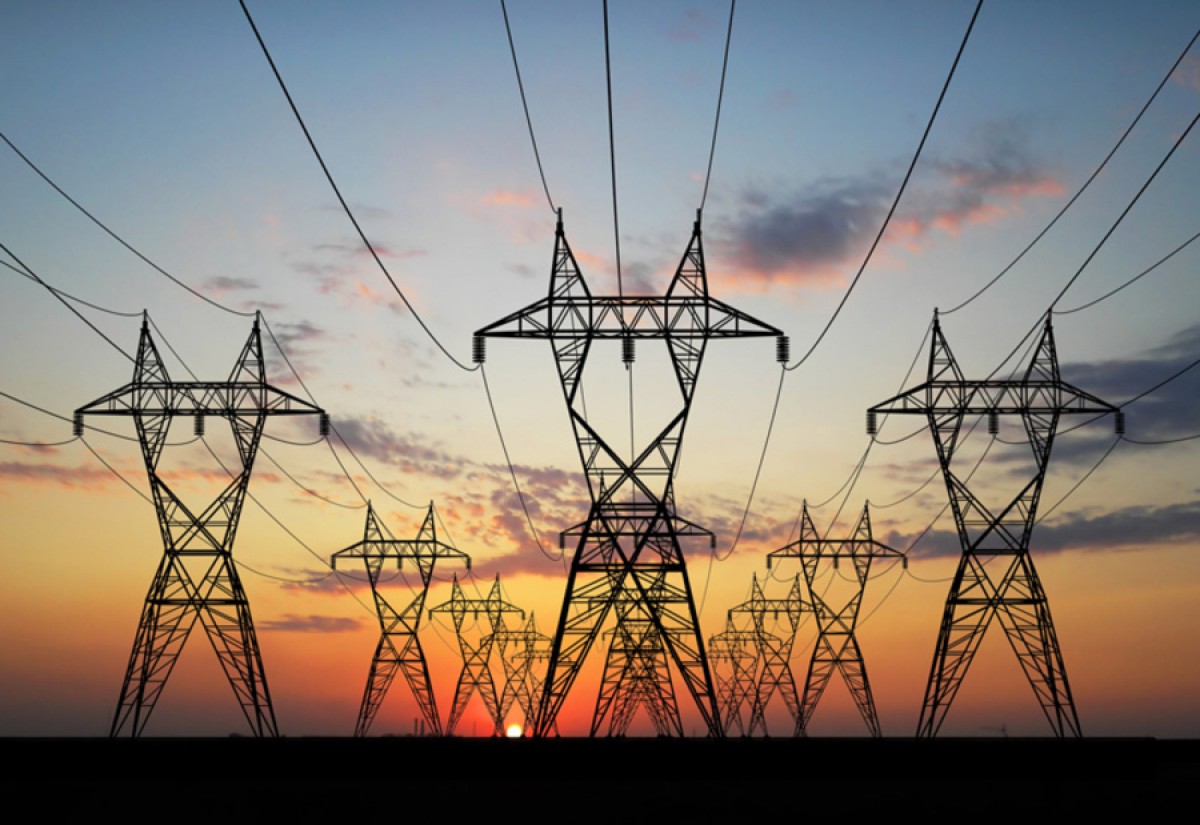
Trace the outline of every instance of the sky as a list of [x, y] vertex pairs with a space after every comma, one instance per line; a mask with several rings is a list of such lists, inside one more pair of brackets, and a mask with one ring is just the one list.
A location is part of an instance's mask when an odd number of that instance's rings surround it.
[[[304, 386], [267, 338], [271, 382], [295, 394], [311, 393], [361, 460], [317, 438], [314, 422], [270, 421], [235, 544], [282, 733], [350, 735], [379, 630], [361, 570], [328, 571], [329, 556], [361, 539], [368, 498], [397, 538], [414, 536], [430, 500], [473, 569], [441, 565], [428, 604], [448, 600], [452, 574], [481, 597], [499, 573], [505, 594], [552, 633], [566, 581], [556, 533], [583, 520], [589, 501], [548, 344], [489, 340], [486, 371], [493, 403], [537, 539], [525, 520], [479, 374], [462, 370], [427, 336], [365, 250], [318, 165], [238, 4], [27, 2], [0, 2], [0, 132], [64, 191], [156, 266], [228, 309], [262, 313]], [[864, 463], [865, 409], [922, 380], [933, 310], [966, 376], [982, 378], [998, 368], [1061, 293], [1053, 323], [1064, 380], [1120, 406], [1190, 365], [1200, 351], [1198, 251], [1190, 245], [1129, 287], [1085, 309], [1192, 238], [1200, 182], [1197, 135], [1187, 137], [1103, 245], [1099, 244], [1200, 110], [1200, 51], [1191, 50], [1102, 173], [1019, 263], [970, 303], [1051, 221], [1104, 159], [1200, 26], [1192, 2], [988, 2], [984, 6], [891, 224], [827, 335], [782, 384], [771, 340], [714, 341], [700, 376], [675, 484], [680, 513], [717, 533], [715, 555], [701, 542], [686, 549], [704, 635], [718, 633], [757, 575], [769, 598], [783, 597], [799, 567], [766, 566], [766, 553], [787, 544], [804, 499], [823, 535], [846, 536], [869, 500], [876, 539], [909, 553], [908, 567], [880, 562], [871, 571], [859, 635], [885, 736], [915, 732], [945, 595], [960, 553], [930, 437], [917, 417], [886, 420]], [[107, 735], [142, 603], [163, 550], [131, 421], [71, 441], [70, 424], [15, 401], [63, 415], [128, 382], [144, 309], [174, 378], [225, 379], [249, 332], [251, 321], [192, 296], [107, 235], [0, 142], [0, 240], [14, 257], [0, 255], [0, 511], [3, 515], [0, 735]], [[546, 295], [555, 219], [538, 173], [499, 3], [255, 2], [247, 4], [340, 190], [395, 281], [446, 351], [469, 364], [473, 331]], [[712, 295], [788, 333], [794, 363], [817, 341], [859, 269], [904, 177], [975, 8], [972, 2], [738, 3], [702, 230]], [[1191, 371], [1126, 406], [1126, 439], [1116, 443], [1111, 419], [1084, 425], [1056, 439], [1031, 547], [1050, 605], [1085, 735], [1200, 737], [1200, 541], [1196, 442], [1200, 371]], [[616, 3], [609, 4], [613, 134], [623, 292], [662, 294], [687, 244], [704, 191], [730, 7], [722, 2]], [[508, 14], [547, 186], [593, 294], [617, 292], [602, 4], [511, 1]], [[993, 626], [946, 720], [943, 736], [1050, 735], [1050, 729], [999, 630]], [[646, 438], [676, 402], [664, 353], [642, 345], [630, 379], [616, 347], [598, 347], [584, 385], [590, 408], [615, 443], [628, 443], [631, 382], [635, 440]], [[210, 648], [192, 637], [146, 731], [148, 735], [223, 735], [246, 728]], [[994, 443], [981, 426], [962, 449], [968, 467], [987, 451], [972, 485], [987, 501], [1003, 502], [1033, 469], [1009, 428]], [[170, 484], [202, 503], [228, 478], [182, 420], [162, 465]], [[452, 626], [442, 616], [422, 631], [443, 716], [461, 666]], [[867, 735], [847, 691], [835, 678], [812, 720], [812, 735]], [[562, 712], [563, 733], [586, 734], [599, 681], [595, 651]], [[411, 732], [417, 704], [397, 681], [372, 733]], [[122, 316], [76, 304], [94, 330], [19, 269], [18, 259], [48, 284]], [[792, 668], [802, 681], [815, 633], [811, 618], [799, 629]], [[474, 698], [459, 732], [488, 733], [483, 704]], [[208, 444], [228, 464], [232, 442], [210, 421]], [[393, 604], [407, 603], [415, 575], [388, 580]], [[784, 707], [771, 705], [772, 734], [790, 731]], [[685, 730], [703, 728], [680, 689]], [[829, 571], [822, 593], [846, 592], [847, 581]]]

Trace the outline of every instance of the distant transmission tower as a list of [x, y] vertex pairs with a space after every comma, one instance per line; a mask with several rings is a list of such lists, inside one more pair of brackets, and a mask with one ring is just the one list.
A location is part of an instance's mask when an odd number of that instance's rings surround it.
[[[197, 618], [203, 627], [255, 736], [277, 736], [278, 731], [247, 598], [231, 554], [252, 468], [268, 416], [319, 415], [322, 436], [328, 433], [328, 419], [321, 409], [266, 383], [258, 317], [228, 380], [213, 382], [172, 382], [150, 335], [148, 323], [143, 321], [132, 382], [74, 411], [75, 433], [82, 435], [84, 415], [133, 417], [141, 447], [165, 550], [144, 605], [110, 733], [113, 738], [127, 732], [134, 738], [142, 734]], [[158, 466], [172, 421], [177, 416], [193, 417], [195, 435], [203, 436], [206, 417], [225, 418], [230, 424], [243, 467], [211, 504], [198, 513], [187, 506], [158, 474]]]
[[[752, 637], [756, 651], [757, 671], [754, 682], [751, 716], [747, 735], [768, 734], [765, 717], [766, 708], [775, 693], [779, 692], [792, 717], [794, 727], [800, 731], [800, 705], [790, 661], [794, 640], [804, 612], [813, 612], [813, 606], [802, 601], [799, 576], [795, 577], [787, 597], [780, 599], [767, 599], [755, 575], [753, 579], [751, 598], [727, 611], [731, 622], [738, 615], [750, 616]], [[767, 630], [768, 614], [772, 618], [774, 626], [782, 616], [787, 622], [787, 635], [781, 635]]]
[[[377, 518], [369, 503], [363, 541], [333, 554], [331, 562], [335, 568], [339, 560], [361, 559], [365, 564], [382, 632], [373, 657], [355, 728], [355, 736], [366, 736], [397, 672], [402, 672], [417, 701], [427, 729], [435, 736], [441, 736], [442, 729], [426, 660], [419, 640], [418, 631], [435, 565], [439, 559], [455, 559], [465, 561], [469, 571], [471, 558], [464, 553], [440, 541], [437, 536], [434, 508], [431, 503], [415, 540], [397, 541]], [[422, 586], [407, 607], [398, 611], [385, 598], [380, 590], [380, 577], [386, 562], [394, 560], [398, 571], [406, 559], [416, 565]]]
[[682, 737], [683, 730], [670, 673], [666, 647], [655, 625], [647, 619], [626, 616], [619, 619], [615, 628], [610, 631], [611, 640], [600, 692], [591, 727], [591, 736], [600, 734], [606, 716], [609, 721], [608, 736], [625, 736], [639, 707], [644, 709], [651, 720], [658, 736]]
[[[935, 443], [963, 552], [947, 598], [918, 728], [918, 736], [935, 737], [993, 618], [998, 618], [1056, 736], [1082, 735], [1046, 596], [1030, 555], [1030, 537], [1059, 419], [1064, 415], [1100, 415], [1115, 412], [1117, 433], [1123, 432], [1123, 415], [1113, 406], [1061, 380], [1049, 314], [1033, 357], [1021, 380], [965, 380], [945, 340], [935, 311], [927, 382], [868, 409], [868, 432], [874, 432], [877, 414], [925, 415]], [[1000, 512], [989, 510], [953, 470], [953, 461], [967, 416], [987, 415], [990, 433], [997, 434], [999, 415], [1020, 416], [1036, 467], [1033, 477]]]
[[[780, 331], [709, 297], [698, 216], [692, 238], [665, 296], [591, 296], [565, 237], [559, 212], [549, 296], [476, 332], [475, 361], [483, 362], [486, 337], [550, 340], [592, 501], [586, 522], [570, 534], [578, 536], [534, 735], [548, 734], [606, 619], [623, 594], [632, 594], [631, 618], [648, 620], [655, 628], [705, 722], [709, 735], [721, 735], [716, 699], [680, 541], [685, 536], [712, 535], [676, 515], [673, 483], [675, 467], [705, 348], [710, 338], [778, 337], [778, 356], [786, 361], [787, 345]], [[682, 400], [678, 411], [638, 454], [625, 457], [592, 426], [578, 389], [593, 341], [621, 341], [624, 361], [631, 364], [638, 339], [666, 341]]]
[[501, 628], [490, 635], [502, 664], [505, 676], [505, 681], [499, 697], [500, 719], [506, 719], [515, 701], [524, 715], [523, 731], [531, 729], [543, 681], [535, 668], [535, 664], [548, 659], [551, 638], [537, 630], [533, 612], [519, 629]]
[[[454, 700], [445, 730], [446, 736], [452, 736], [465, 711], [471, 695], [478, 691], [493, 722], [493, 736], [504, 736], [503, 717], [490, 665], [491, 651], [495, 645], [496, 633], [505, 630], [504, 614], [517, 613], [524, 619], [524, 611], [502, 598], [498, 574], [486, 599], [469, 599], [465, 597], [456, 576], [453, 581], [451, 599], [430, 609], [430, 613], [449, 613], [456, 631], [464, 664], [456, 685]], [[464, 633], [464, 623], [468, 612], [477, 620], [481, 613], [488, 626], [487, 632], [481, 634], [478, 642], [472, 643]]]
[[[818, 626], [818, 638], [814, 646], [796, 725], [796, 736], [804, 736], [816, 706], [835, 670], [841, 674], [872, 736], [881, 737], [881, 729], [861, 650], [856, 637], [857, 622], [873, 559], [896, 558], [906, 561], [904, 554], [874, 540], [871, 531], [869, 509], [866, 505], [850, 539], [821, 539], [803, 502], [800, 539], [768, 554], [768, 566], [778, 558], [798, 558], [811, 596]], [[815, 583], [823, 562], [830, 561], [835, 571], [843, 560], [850, 561], [857, 585], [854, 594], [838, 608], [816, 591]]]
[[[742, 708], [749, 702], [753, 706], [761, 659], [760, 650], [761, 634], [754, 630], [745, 630], [736, 628], [731, 617], [727, 617], [725, 630], [709, 638], [709, 649], [714, 665], [718, 708], [723, 729], [727, 734], [735, 730], [741, 737], [749, 734], [742, 714]], [[720, 672], [720, 665], [723, 661], [729, 663], [729, 676], [723, 676]]]

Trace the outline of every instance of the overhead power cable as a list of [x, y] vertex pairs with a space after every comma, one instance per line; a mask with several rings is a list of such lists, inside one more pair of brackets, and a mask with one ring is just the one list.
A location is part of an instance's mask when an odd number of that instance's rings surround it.
[[511, 54], [527, 126], [543, 188], [551, 211], [556, 213], [557, 209], [550, 194], [542, 162], [537, 144], [518, 62], [513, 35], [506, 7], [505, 0], [500, 0], [501, 7]]
[[967, 306], [989, 289], [1009, 272], [1049, 231], [1087, 189], [1105, 167], [1140, 121], [1142, 117], [1171, 77], [1200, 35], [1200, 30], [1197, 30], [1150, 96], [1113, 147], [1082, 185], [1062, 208], [1016, 257], [985, 285], [964, 301], [950, 309], [944, 311], [944, 314], [949, 315]]
[[464, 371], [471, 372], [479, 369], [479, 365], [469, 366], [458, 359], [446, 348], [420, 315], [399, 286], [365, 234], [336, 183], [281, 75], [244, 1], [238, 1], [267, 61], [310, 147], [344, 212], [350, 221], [366, 249], [412, 316], [432, 342], [451, 362]]
[[1055, 315], [1066, 315], [1087, 309], [1111, 297], [1150, 273], [1188, 246], [1198, 238], [1200, 238], [1200, 231], [1153, 264], [1135, 276], [1103, 295], [1086, 303], [1068, 310], [1053, 310]]
[[784, 366], [790, 372], [805, 363], [821, 343], [836, 320], [856, 287], [888, 227], [920, 157], [968, 41], [972, 30], [982, 6], [984, 0], [979, 0], [938, 98], [913, 157], [890, 208], [862, 263], [831, 317], [807, 352], [796, 363]]
[[617, 189], [615, 145], [613, 118], [612, 89], [608, 5], [607, 0], [603, 1], [605, 64], [607, 95], [608, 126], [610, 149], [610, 159], [611, 181], [614, 228], [615, 256], [618, 290], [618, 296], [623, 297]]
[[0, 264], [20, 275], [51, 290], [54, 294], [100, 312], [120, 317], [140, 317], [142, 312], [124, 312], [115, 310], [99, 305], [78, 297], [59, 288], [46, 284], [30, 273], [5, 261], [0, 260]]
[[166, 270], [144, 255], [86, 209], [50, 178], [8, 139], [4, 134], [0, 132], [0, 138], [37, 174], [56, 191], [97, 226], [145, 263], [180, 287], [209, 304], [228, 313], [244, 317], [252, 317], [253, 313], [235, 310], [201, 293]]
[[27, 265], [6, 246], [0, 242], [0, 248], [15, 261], [19, 264], [24, 273], [41, 285], [56, 299], [128, 360], [134, 362], [134, 358], [102, 331], [52, 287], [43, 280]]
[[709, 157], [700, 207], [701, 213], [705, 206], [711, 178], [723, 99], [723, 94], [728, 64], [736, 0], [731, 0], [720, 83]]

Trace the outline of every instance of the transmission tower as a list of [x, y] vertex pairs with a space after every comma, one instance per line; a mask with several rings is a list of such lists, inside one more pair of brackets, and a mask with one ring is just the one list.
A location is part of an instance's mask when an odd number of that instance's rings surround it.
[[[424, 521], [415, 540], [397, 541], [378, 519], [369, 502], [363, 541], [333, 554], [331, 564], [336, 568], [338, 560], [361, 559], [366, 567], [380, 624], [381, 634], [373, 658], [355, 728], [355, 736], [366, 736], [397, 672], [402, 672], [417, 702], [428, 730], [438, 737], [442, 731], [427, 664], [418, 636], [419, 627], [435, 565], [439, 559], [462, 559], [470, 570], [470, 556], [438, 540], [433, 503], [429, 505]], [[386, 562], [394, 560], [398, 571], [405, 559], [416, 565], [422, 586], [408, 606], [397, 612], [380, 591], [380, 577]]]
[[499, 698], [499, 716], [505, 720], [515, 700], [524, 715], [523, 732], [532, 725], [542, 680], [534, 670], [534, 663], [548, 660], [550, 637], [536, 630], [535, 618], [533, 612], [519, 629], [502, 628], [491, 635], [505, 674], [505, 682]]
[[[517, 613], [524, 619], [524, 612], [502, 598], [498, 574], [486, 599], [466, 599], [455, 574], [450, 601], [430, 608], [430, 613], [449, 613], [456, 631], [464, 664], [456, 685], [453, 704], [445, 730], [446, 736], [452, 736], [472, 694], [478, 691], [493, 722], [495, 736], [502, 736], [504, 720], [490, 667], [491, 652], [495, 644], [496, 633], [504, 630], [504, 614]], [[473, 643], [463, 634], [463, 625], [468, 612], [477, 620], [482, 613], [488, 624], [488, 632], [482, 635], [477, 643]]]
[[[742, 736], [749, 735], [742, 716], [742, 708], [752, 697], [756, 690], [760, 659], [759, 652], [760, 634], [753, 630], [741, 630], [736, 628], [731, 617], [727, 617], [726, 628], [723, 632], [712, 636], [709, 642], [709, 650], [716, 669], [718, 707], [723, 729], [727, 733], [734, 729]], [[728, 677], [720, 676], [719, 665], [722, 661], [730, 664], [730, 673]]]
[[[767, 735], [765, 716], [766, 707], [776, 692], [780, 692], [798, 731], [800, 727], [800, 706], [790, 660], [796, 634], [804, 612], [813, 612], [813, 607], [802, 600], [798, 574], [794, 579], [788, 596], [782, 599], [767, 599], [754, 574], [750, 599], [728, 610], [729, 619], [732, 623], [737, 615], [750, 616], [752, 637], [755, 648], [757, 673], [753, 693], [751, 717], [747, 735], [753, 736], [757, 732]], [[768, 613], [777, 623], [780, 616], [786, 619], [788, 633], [784, 636], [767, 630]]]
[[626, 615], [619, 618], [616, 627], [610, 632], [611, 640], [603, 678], [591, 729], [592, 737], [599, 734], [606, 716], [609, 720], [608, 736], [625, 736], [638, 708], [645, 709], [659, 737], [682, 737], [683, 730], [670, 673], [666, 648], [657, 628], [647, 619]]
[[[767, 555], [768, 568], [773, 560], [781, 558], [798, 558], [810, 593], [818, 627], [818, 637], [814, 646], [796, 725], [796, 736], [804, 736], [816, 706], [835, 670], [841, 674], [872, 736], [881, 737], [880, 725], [861, 650], [856, 637], [857, 622], [873, 559], [879, 558], [899, 559], [906, 564], [905, 554], [873, 540], [868, 506], [865, 506], [850, 539], [821, 539], [810, 518], [805, 501], [802, 506], [800, 539]], [[830, 604], [826, 597], [817, 593], [815, 583], [824, 562], [829, 561], [836, 572], [840, 560], [850, 560], [857, 586], [852, 596], [839, 607]]]
[[[1061, 380], [1049, 314], [1031, 361], [1020, 380], [965, 380], [945, 340], [935, 311], [927, 382], [868, 409], [868, 432], [874, 432], [877, 414], [924, 415], [933, 436], [963, 552], [947, 598], [918, 728], [918, 736], [935, 737], [993, 618], [998, 618], [1056, 736], [1082, 735], [1046, 596], [1030, 555], [1030, 537], [1059, 419], [1065, 415], [1101, 415], [1114, 412], [1117, 433], [1124, 431], [1123, 415], [1113, 406]], [[988, 509], [953, 469], [965, 417], [987, 415], [990, 432], [995, 435], [1000, 415], [1019, 416], [1035, 463], [1035, 473], [1014, 498], [998, 512]]]
[[[673, 483], [675, 467], [706, 345], [711, 338], [778, 337], [777, 355], [787, 360], [786, 340], [778, 330], [709, 297], [698, 216], [690, 242], [665, 296], [591, 296], [566, 239], [559, 211], [548, 297], [477, 331], [474, 360], [483, 363], [486, 338], [532, 338], [550, 340], [592, 502], [586, 521], [568, 534], [578, 536], [534, 732], [540, 737], [548, 734], [604, 622], [623, 594], [633, 594], [631, 613], [653, 624], [712, 736], [722, 734], [716, 701], [680, 539], [711, 534], [676, 515]], [[624, 361], [631, 364], [637, 340], [665, 340], [682, 399], [677, 414], [635, 455], [625, 456], [590, 424], [579, 387], [593, 341], [621, 341]]]
[[[172, 382], [143, 319], [132, 382], [74, 411], [75, 435], [82, 435], [84, 416], [132, 416], [144, 459], [165, 551], [146, 598], [109, 736], [141, 736], [197, 618], [205, 630], [254, 736], [277, 736], [278, 731], [247, 598], [232, 557], [233, 544], [257, 450], [269, 415], [319, 415], [322, 436], [328, 433], [328, 419], [321, 409], [266, 383], [258, 317], [228, 380], [212, 382]], [[206, 418], [220, 417], [229, 421], [243, 467], [209, 505], [199, 512], [189, 508], [159, 475], [158, 467], [172, 421], [177, 416], [193, 417], [195, 434], [203, 437]]]

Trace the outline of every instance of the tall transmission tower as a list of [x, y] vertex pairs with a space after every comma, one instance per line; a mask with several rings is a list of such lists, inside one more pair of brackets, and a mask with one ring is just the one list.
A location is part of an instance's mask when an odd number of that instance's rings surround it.
[[[935, 311], [927, 381], [868, 409], [868, 432], [874, 431], [878, 414], [925, 415], [935, 444], [963, 552], [946, 601], [917, 733], [918, 737], [935, 737], [992, 620], [997, 617], [1056, 736], [1082, 735], [1046, 596], [1030, 555], [1030, 538], [1059, 420], [1063, 415], [1114, 415], [1118, 434], [1124, 430], [1123, 416], [1117, 408], [1061, 380], [1050, 315], [1029, 364], [1020, 380], [966, 380], [946, 343]], [[990, 433], [996, 434], [1000, 415], [1019, 416], [1036, 466], [1032, 477], [1000, 511], [991, 511], [955, 472], [953, 464], [966, 416], [987, 415]]]
[[[552, 726], [607, 617], [624, 594], [632, 595], [631, 614], [653, 624], [712, 736], [722, 735], [715, 695], [680, 538], [712, 534], [677, 516], [673, 485], [675, 468], [704, 352], [710, 338], [777, 337], [777, 356], [787, 360], [786, 340], [778, 330], [709, 296], [698, 215], [690, 242], [665, 296], [591, 296], [565, 237], [560, 210], [548, 297], [477, 331], [474, 360], [483, 362], [486, 338], [530, 338], [550, 340], [592, 503], [585, 523], [568, 533], [578, 535], [534, 734], [544, 737]], [[679, 410], [640, 452], [625, 456], [592, 425], [578, 388], [594, 341], [621, 341], [625, 363], [632, 363], [637, 340], [665, 340], [680, 392]]]
[[[503, 599], [497, 574], [487, 599], [467, 599], [455, 574], [450, 600], [431, 608], [430, 613], [449, 613], [456, 631], [464, 664], [456, 685], [452, 709], [445, 728], [446, 736], [452, 736], [465, 711], [471, 695], [478, 691], [493, 722], [493, 736], [504, 736], [504, 719], [490, 666], [491, 651], [495, 645], [496, 633], [505, 630], [504, 614], [517, 613], [524, 619], [524, 611]], [[464, 634], [464, 624], [468, 612], [477, 620], [481, 613], [488, 624], [488, 631], [480, 636], [479, 641], [474, 643]]]
[[[440, 737], [442, 729], [428, 667], [418, 634], [421, 619], [436, 562], [443, 559], [463, 560], [470, 570], [470, 556], [438, 540], [433, 503], [429, 506], [421, 527], [413, 540], [396, 540], [376, 516], [369, 502], [363, 540], [334, 554], [330, 563], [336, 568], [338, 560], [361, 559], [365, 564], [380, 625], [381, 633], [371, 664], [366, 686], [355, 727], [355, 736], [366, 736], [397, 672], [403, 674], [417, 702], [427, 730]], [[396, 610], [386, 599], [380, 589], [380, 579], [385, 563], [394, 559], [398, 571], [406, 559], [416, 565], [422, 586], [409, 604], [401, 610]]]
[[[328, 418], [320, 408], [267, 384], [258, 317], [227, 381], [171, 381], [144, 318], [131, 383], [75, 410], [75, 435], [82, 435], [84, 416], [132, 416], [146, 468], [165, 551], [146, 598], [109, 736], [141, 736], [197, 618], [203, 626], [254, 736], [277, 736], [278, 731], [248, 601], [232, 557], [234, 540], [255, 458], [268, 416], [319, 415], [322, 436], [328, 433]], [[157, 471], [172, 421], [179, 415], [194, 418], [194, 434], [203, 437], [206, 418], [224, 418], [230, 423], [242, 468], [203, 511], [189, 508]]]
[[[796, 726], [796, 736], [804, 736], [816, 706], [835, 670], [841, 674], [872, 737], [881, 737], [880, 724], [860, 646], [856, 638], [857, 622], [873, 560], [877, 558], [899, 559], [906, 564], [906, 555], [873, 539], [868, 506], [864, 505], [863, 513], [849, 539], [821, 539], [803, 502], [800, 539], [767, 555], [768, 567], [775, 558], [799, 558], [818, 624], [818, 637], [814, 645]], [[857, 585], [851, 597], [839, 607], [817, 592], [815, 584], [824, 562], [830, 562], [835, 571], [843, 559], [850, 562]]]
[[[797, 730], [801, 729], [799, 700], [790, 661], [796, 633], [805, 612], [813, 612], [813, 606], [802, 600], [798, 574], [794, 579], [787, 597], [780, 599], [768, 599], [754, 574], [750, 599], [730, 609], [727, 616], [732, 623], [738, 615], [749, 616], [753, 641], [756, 652], [756, 668], [750, 724], [746, 735], [754, 736], [757, 731], [767, 736], [765, 714], [767, 706], [777, 691], [781, 695]], [[768, 614], [776, 621], [782, 616], [786, 620], [787, 632], [784, 636], [767, 630]]]

